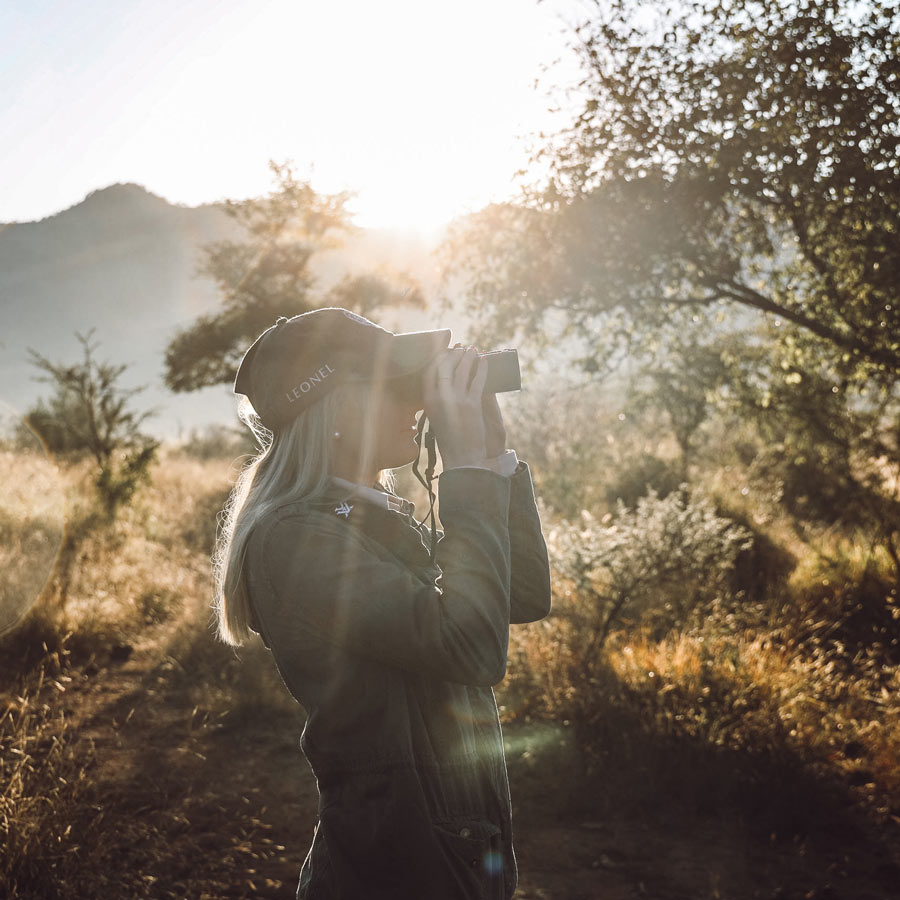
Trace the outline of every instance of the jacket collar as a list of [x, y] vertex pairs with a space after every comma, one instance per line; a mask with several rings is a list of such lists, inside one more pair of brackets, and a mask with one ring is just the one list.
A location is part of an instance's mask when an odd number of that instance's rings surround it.
[[354, 483], [338, 477], [332, 476], [332, 482], [340, 491], [344, 495], [344, 499], [353, 498], [373, 504], [380, 508], [401, 513], [405, 515], [414, 516], [415, 506], [412, 502], [391, 493], [379, 485], [372, 487]]
[[[416, 570], [425, 573], [422, 577], [433, 578], [435, 570], [422, 530], [417, 524], [412, 514], [415, 506], [412, 502], [396, 496], [379, 487], [368, 487], [332, 477], [324, 493], [312, 502], [312, 506], [343, 521], [367, 534]], [[404, 505], [402, 510], [394, 505], [395, 501]]]

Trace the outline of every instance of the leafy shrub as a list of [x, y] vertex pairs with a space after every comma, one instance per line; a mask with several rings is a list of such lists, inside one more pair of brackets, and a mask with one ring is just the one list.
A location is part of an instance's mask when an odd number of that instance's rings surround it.
[[730, 576], [739, 553], [751, 545], [751, 533], [717, 513], [712, 501], [690, 493], [684, 484], [678, 491], [661, 498], [653, 488], [630, 509], [620, 500], [615, 514], [598, 521], [586, 510], [578, 527], [565, 522], [552, 531], [550, 544], [556, 569], [572, 582], [584, 608], [577, 612], [592, 635], [594, 649], [600, 649], [614, 624], [624, 616], [637, 617], [663, 631], [686, 621], [689, 614], [707, 609], [712, 602], [728, 591]]
[[131, 397], [140, 390], [126, 390], [118, 383], [127, 366], [98, 361], [94, 355], [96, 348], [90, 333], [76, 335], [84, 353], [82, 361], [72, 365], [55, 363], [31, 349], [32, 363], [45, 374], [38, 378], [52, 385], [54, 392], [48, 401], [41, 400], [26, 417], [26, 424], [37, 433], [51, 450], [60, 454], [88, 454], [95, 462], [95, 483], [104, 512], [111, 520], [119, 508], [129, 502], [140, 484], [148, 479], [149, 468], [155, 457], [159, 442], [140, 432], [140, 426], [150, 413], [140, 413], [128, 407]]
[[513, 716], [548, 716], [560, 721], [574, 722], [586, 747], [596, 739], [596, 724], [620, 692], [607, 660], [606, 643], [614, 631], [642, 625], [657, 635], [704, 620], [702, 616], [729, 599], [729, 582], [737, 556], [750, 547], [750, 532], [718, 514], [712, 502], [683, 487], [662, 499], [653, 490], [630, 510], [620, 501], [615, 517], [611, 514], [598, 521], [585, 510], [579, 523], [561, 521], [549, 529], [548, 545], [554, 570], [553, 612], [547, 619], [512, 633], [504, 701]]

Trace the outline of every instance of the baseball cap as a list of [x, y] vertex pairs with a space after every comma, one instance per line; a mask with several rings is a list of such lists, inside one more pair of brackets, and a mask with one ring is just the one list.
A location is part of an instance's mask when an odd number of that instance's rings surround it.
[[451, 331], [446, 329], [395, 334], [359, 315], [338, 306], [313, 310], [290, 318], [281, 317], [254, 341], [240, 362], [234, 385], [234, 393], [246, 395], [263, 424], [271, 430], [284, 426], [340, 384], [355, 381], [380, 381], [412, 374], [428, 365], [450, 343]]

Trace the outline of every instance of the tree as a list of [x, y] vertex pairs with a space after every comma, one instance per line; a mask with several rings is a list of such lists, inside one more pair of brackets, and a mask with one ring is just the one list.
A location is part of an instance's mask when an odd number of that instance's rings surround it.
[[140, 431], [140, 426], [151, 412], [139, 413], [129, 407], [129, 400], [143, 388], [125, 389], [118, 383], [127, 366], [98, 361], [95, 357], [96, 346], [92, 330], [85, 334], [75, 334], [83, 350], [83, 360], [74, 364], [55, 363], [33, 350], [29, 350], [33, 364], [45, 374], [37, 379], [53, 385], [54, 391], [48, 399], [40, 401], [25, 417], [27, 423], [41, 438], [52, 452], [69, 455], [88, 454], [95, 462], [95, 482], [104, 511], [111, 518], [119, 506], [128, 502], [141, 482], [146, 478], [159, 443]]
[[767, 316], [778, 340], [790, 334], [798, 363], [816, 367], [825, 355], [846, 377], [882, 377], [894, 384], [900, 371], [900, 90], [900, 11], [894, 2], [843, 3], [838, 0], [706, 0], [677, 4], [625, 0], [599, 0], [574, 35], [584, 74], [577, 88], [582, 101], [573, 123], [549, 141], [536, 158], [550, 174], [544, 183], [528, 188], [521, 203], [494, 205], [456, 226], [444, 250], [446, 271], [463, 286], [472, 308], [486, 312], [488, 330], [516, 322], [535, 330], [553, 310], [597, 341], [595, 365], [649, 331], [683, 321], [684, 310], [735, 308]]
[[814, 495], [826, 493], [842, 523], [871, 529], [899, 569], [898, 496], [893, 474], [900, 463], [900, 23], [900, 7], [894, 2], [843, 3], [838, 0], [695, 0], [685, 3], [597, 0], [573, 35], [581, 66], [576, 115], [536, 155], [544, 179], [526, 188], [519, 203], [496, 204], [456, 224], [442, 251], [447, 284], [463, 294], [487, 333], [578, 337], [581, 366], [602, 375], [624, 361], [639, 387], [640, 401], [664, 410], [686, 458], [710, 400], [751, 415], [772, 449], [783, 451], [778, 476], [785, 486], [784, 502], [798, 515], [823, 517]]
[[310, 264], [314, 254], [340, 245], [339, 236], [354, 230], [346, 206], [351, 196], [343, 192], [331, 195], [319, 194], [306, 182], [297, 180], [288, 164], [269, 164], [276, 181], [275, 190], [263, 197], [225, 203], [224, 210], [244, 232], [244, 240], [216, 242], [205, 246], [199, 272], [216, 282], [222, 301], [222, 311], [198, 318], [194, 324], [174, 336], [165, 353], [165, 381], [172, 391], [188, 391], [232, 381], [243, 352], [248, 344], [280, 316], [293, 316], [321, 306], [352, 304], [355, 310], [364, 314], [380, 306], [402, 303], [424, 305], [418, 285], [372, 275], [348, 277], [326, 294], [317, 294]]

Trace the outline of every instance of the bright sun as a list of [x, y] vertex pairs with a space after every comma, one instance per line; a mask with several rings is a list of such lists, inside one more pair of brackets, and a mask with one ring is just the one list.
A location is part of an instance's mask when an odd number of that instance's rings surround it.
[[[457, 0], [451, 5], [408, 0], [335, 0], [326, 4], [283, 0], [192, 0], [135, 0], [124, 8], [114, 0], [94, 0], [87, 15], [76, 5], [18, 6], [0, 31], [0, 52], [27, 101], [0, 109], [4, 131], [20, 136], [0, 151], [4, 170], [23, 173], [5, 191], [0, 222], [42, 217], [79, 201], [91, 190], [119, 181], [134, 181], [173, 202], [193, 204], [264, 194], [270, 187], [268, 160], [294, 162], [295, 171], [322, 192], [353, 191], [358, 225], [432, 229], [459, 214], [516, 193], [512, 175], [528, 161], [527, 137], [548, 128], [550, 99], [534, 85], [545, 63], [566, 55], [562, 14], [579, 0], [539, 3], [526, 0]], [[90, 153], [68, 153], [70, 146], [90, 147]], [[567, 83], [558, 71], [553, 81]]]

